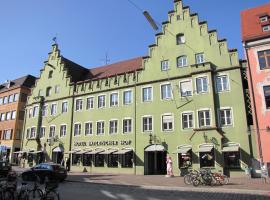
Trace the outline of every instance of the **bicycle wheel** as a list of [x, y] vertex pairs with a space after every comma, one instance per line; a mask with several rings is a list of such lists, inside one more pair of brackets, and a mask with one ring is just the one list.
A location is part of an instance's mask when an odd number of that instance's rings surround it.
[[28, 195], [26, 191], [27, 190], [24, 190], [20, 191], [20, 192], [18, 196], [18, 200], [28, 200]]
[[193, 186], [195, 187], [199, 186], [200, 182], [200, 180], [196, 178], [195, 177], [192, 181]]
[[184, 182], [186, 185], [190, 185], [192, 183], [191, 179], [191, 175], [190, 174], [186, 174], [184, 177]]
[[44, 195], [43, 200], [60, 200], [60, 197], [58, 192], [54, 191], [50, 191], [48, 192]]
[[229, 183], [229, 179], [226, 175], [222, 175], [220, 182], [221, 184], [226, 185]]
[[14, 200], [14, 196], [12, 192], [8, 190], [4, 192], [3, 197], [4, 200]]
[[28, 199], [31, 200], [40, 200], [43, 195], [43, 194], [42, 190], [38, 189], [34, 190], [29, 191], [28, 195]]

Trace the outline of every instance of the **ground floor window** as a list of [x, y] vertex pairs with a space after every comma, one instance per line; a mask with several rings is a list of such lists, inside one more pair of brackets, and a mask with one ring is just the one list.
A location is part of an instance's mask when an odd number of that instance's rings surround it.
[[134, 156], [133, 151], [131, 151], [126, 153], [118, 156], [120, 156], [121, 167], [124, 168], [132, 168], [133, 166], [133, 162], [134, 158], [133, 158]]
[[231, 169], [239, 169], [240, 167], [240, 153], [239, 151], [237, 152], [224, 152], [224, 159], [225, 167]]
[[81, 159], [81, 154], [72, 154], [72, 165], [80, 165]]
[[107, 163], [108, 167], [118, 167], [118, 155], [116, 154], [108, 154], [108, 165]]
[[90, 154], [83, 154], [83, 166], [91, 166], [92, 164], [92, 155]]
[[95, 154], [95, 158], [94, 163], [95, 167], [104, 167], [104, 154]]
[[215, 165], [215, 159], [214, 152], [214, 148], [212, 148], [211, 151], [207, 152], [200, 152], [199, 155], [200, 165], [201, 169], [203, 167], [214, 167]]
[[178, 160], [179, 168], [187, 168], [192, 166], [192, 150], [191, 150], [186, 153], [178, 153]]

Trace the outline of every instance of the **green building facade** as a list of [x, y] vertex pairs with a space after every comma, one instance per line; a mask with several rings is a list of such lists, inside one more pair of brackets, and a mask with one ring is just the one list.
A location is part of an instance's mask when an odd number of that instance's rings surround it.
[[247, 132], [247, 121], [243, 89], [241, 67], [236, 50], [228, 50], [226, 39], [219, 40], [215, 30], [209, 31], [206, 22], [199, 22], [198, 15], [190, 13], [189, 7], [183, 7], [182, 1], [174, 1], [174, 10], [168, 13], [168, 21], [162, 23], [162, 32], [155, 35], [155, 44], [149, 46], [149, 53], [147, 57], [137, 58], [93, 69], [87, 69], [61, 56], [57, 43], [53, 47], [28, 100], [24, 130], [24, 137], [23, 148], [28, 154], [27, 158], [30, 165], [47, 160], [65, 164], [69, 157], [72, 171], [87, 171], [94, 173], [161, 174], [166, 174], [166, 157], [171, 156], [173, 163], [173, 170], [175, 175], [184, 175], [189, 168], [197, 169], [204, 167], [220, 170], [231, 176], [243, 174], [243, 170], [249, 165], [252, 151], [250, 137]]

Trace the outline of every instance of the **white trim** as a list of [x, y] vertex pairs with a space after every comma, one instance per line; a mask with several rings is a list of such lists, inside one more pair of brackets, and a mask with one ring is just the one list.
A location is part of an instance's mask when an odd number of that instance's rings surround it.
[[[191, 78], [189, 79], [183, 79], [179, 81], [179, 85], [178, 90], [179, 95], [181, 98], [185, 98], [192, 97], [194, 92], [193, 81], [193, 79]], [[187, 82], [190, 81], [191, 83], [192, 88], [191, 95], [192, 96], [182, 96], [181, 93], [181, 83], [183, 82]]]
[[[160, 100], [163, 101], [173, 100], [174, 96], [173, 98], [173, 87], [171, 82], [163, 82], [165, 83], [161, 83], [160, 86]], [[162, 86], [164, 86], [165, 85], [170, 85], [171, 91], [171, 98], [164, 98], [163, 100], [162, 95]]]
[[[195, 122], [196, 117], [195, 116], [195, 112], [193, 111], [184, 111], [180, 113], [180, 118], [181, 130], [184, 131], [189, 131], [193, 129], [194, 127], [195, 129], [196, 120]], [[193, 120], [192, 124], [193, 122], [193, 127], [187, 128], [183, 128], [183, 114], [190, 114], [188, 113], [192, 113]]]
[[[119, 107], [119, 102], [120, 104], [119, 99], [119, 91], [117, 91], [109, 93], [109, 108], [114, 108]], [[117, 94], [117, 105], [115, 105], [111, 106], [111, 95], [113, 94]]]
[[[96, 120], [96, 136], [105, 136], [106, 135], [105, 130], [106, 129], [105, 126], [105, 120], [98, 120], [97, 122]], [[104, 122], [104, 133], [99, 135], [98, 134], [98, 125], [97, 124], [100, 122]]]
[[[154, 95], [153, 97], [154, 90], [152, 85], [146, 85], [142, 87], [141, 88], [141, 103], [149, 103], [153, 102], [153, 99]], [[151, 88], [151, 100], [144, 101], [144, 99], [143, 101], [144, 95], [143, 90], [147, 88]]]
[[[81, 122], [77, 122], [72, 124], [74, 125], [73, 128], [73, 134], [72, 132], [73, 136], [74, 137], [78, 137], [82, 135], [82, 123]], [[75, 125], [76, 125], [79, 124], [81, 125], [81, 131], [79, 135], [75, 135]]]
[[44, 136], [39, 138], [41, 139], [46, 138], [46, 126], [41, 126], [40, 129], [39, 133], [40, 132], [41, 134], [41, 129], [44, 128], [45, 130]]
[[[68, 113], [68, 102], [69, 101], [65, 100], [61, 102], [61, 114]], [[63, 103], [67, 103], [67, 111], [65, 112], [63, 112]]]
[[[132, 134], [133, 130], [133, 122], [134, 124], [133, 119], [132, 117], [125, 117], [123, 118], [122, 119], [122, 126], [121, 131], [122, 129], [122, 135]], [[123, 121], [125, 120], [131, 120], [131, 131], [129, 132], [125, 132], [124, 134], [124, 122]]]
[[[198, 128], [211, 127], [212, 125], [212, 117], [213, 119], [212, 114], [211, 108], [201, 108], [196, 110], [197, 116], [197, 126]], [[202, 111], [206, 111], [209, 110], [210, 118], [210, 125], [208, 126], [204, 126], [200, 127], [200, 126], [199, 123], [200, 125], [199, 118], [199, 113], [197, 112]]]
[[[201, 143], [203, 144], [199, 144], [197, 147], [197, 148], [199, 151], [199, 147], [204, 145], [207, 146], [211, 146], [209, 145], [213, 146], [214, 156], [214, 166], [212, 166], [210, 167], [216, 168], [216, 161], [217, 163], [216, 158], [217, 158], [215, 145], [211, 143]], [[198, 163], [200, 168], [201, 168], [200, 157], [200, 152], [198, 151], [198, 155], [197, 153], [199, 163]]]
[[[48, 133], [48, 138], [51, 138], [56, 136], [56, 131], [57, 133], [56, 129], [56, 125], [53, 124], [49, 126], [49, 133], [48, 131], [49, 135]], [[50, 136], [50, 131], [51, 127], [55, 127], [54, 135], [51, 137]]]
[[[161, 123], [161, 129], [160, 129], [162, 133], [170, 133], [174, 132], [174, 128], [175, 124], [174, 115], [173, 113], [164, 113], [160, 115], [161, 119], [160, 117]], [[172, 129], [170, 130], [163, 130], [163, 116], [172, 116]]]
[[[84, 122], [84, 132], [83, 130], [84, 136], [93, 136], [94, 134], [94, 125], [93, 121], [88, 121]], [[85, 126], [87, 123], [91, 123], [92, 125], [92, 133], [90, 134], [85, 134]]]
[[[64, 138], [67, 134], [67, 124], [60, 124], [59, 132], [59, 136], [60, 138]], [[61, 126], [66, 126], [65, 135], [63, 136], [61, 136]]]
[[[214, 77], [214, 81], [215, 85], [214, 84], [215, 91], [217, 94], [222, 93], [230, 92], [231, 90], [230, 77], [229, 73], [224, 73], [225, 72], [221, 73], [217, 73]], [[227, 76], [228, 88], [228, 90], [226, 90], [218, 91], [217, 86], [217, 77], [221, 77], [219, 76]]]
[[[133, 94], [133, 89], [125, 89], [127, 90], [123, 90], [122, 93], [122, 105], [124, 106], [128, 106], [132, 104], [133, 104], [133, 97], [134, 99]], [[131, 102], [130, 103], [126, 103], [125, 105], [124, 101], [124, 96], [125, 98], [124, 93], [127, 92], [130, 91], [131, 93]]]
[[[108, 135], [117, 135], [119, 132], [119, 120], [115, 118], [114, 119], [110, 119], [108, 125]], [[117, 128], [116, 126], [117, 132], [113, 133], [110, 133], [110, 122], [113, 121], [117, 121]]]
[[[106, 108], [106, 101], [107, 95], [104, 93], [100, 94], [97, 96], [97, 109], [101, 109]], [[99, 98], [100, 96], [104, 96], [104, 106], [103, 107], [99, 107]]]
[[[50, 116], [56, 116], [57, 115], [57, 111], [58, 103], [56, 102], [52, 102], [50, 105]], [[52, 114], [52, 105], [56, 105], [56, 108], [55, 111], [56, 109], [55, 114]]]
[[[95, 107], [94, 103], [95, 105], [95, 96], [87, 96], [85, 100], [86, 100], [85, 106], [85, 110], [89, 110], [93, 110]], [[87, 103], [88, 98], [93, 98], [93, 108], [89, 108], [87, 109], [87, 107], [88, 101]]]
[[[193, 78], [195, 78], [195, 93], [196, 95], [209, 94], [211, 91], [210, 86], [209, 82], [210, 84], [209, 75], [207, 74], [203, 74], [199, 75]], [[197, 78], [202, 78], [205, 77], [207, 78], [207, 90], [209, 91], [205, 92], [202, 92], [198, 93], [197, 88]]]
[[[76, 98], [75, 101], [75, 107], [73, 108], [75, 108], [74, 112], [82, 112], [83, 110], [83, 98]], [[80, 100], [81, 100], [81, 105], [82, 103], [81, 109], [77, 110], [76, 106], [77, 108], [77, 101]]]
[[[146, 133], [150, 133], [154, 131], [154, 119], [153, 115], [143, 115], [145, 116], [141, 116], [141, 121], [142, 119], [141, 123], [142, 121], [141, 125], [141, 129], [142, 133]], [[143, 127], [144, 123], [143, 125], [143, 118], [145, 118], [148, 117], [150, 118], [151, 116], [152, 120], [152, 130], [146, 131], [144, 132]]]
[[[228, 107], [220, 107], [218, 110], [218, 123], [219, 127], [225, 128], [229, 128], [234, 127], [234, 118], [233, 111], [233, 107], [232, 107], [226, 106]], [[230, 109], [231, 113], [231, 123], [233, 124], [229, 125], [222, 126], [221, 121], [221, 110], [225, 110], [226, 109]]]

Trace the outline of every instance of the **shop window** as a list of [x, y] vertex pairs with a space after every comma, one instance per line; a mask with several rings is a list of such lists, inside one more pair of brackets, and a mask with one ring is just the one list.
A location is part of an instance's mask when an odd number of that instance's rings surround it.
[[270, 49], [262, 51], [260, 51], [258, 53], [258, 57], [260, 68], [261, 70], [268, 69], [270, 68]]
[[132, 168], [133, 166], [133, 159], [134, 161], [133, 155], [134, 157], [133, 151], [131, 151], [126, 153], [118, 156], [120, 156], [121, 167], [124, 168]]
[[192, 150], [187, 151], [189, 152], [183, 153], [178, 153], [178, 160], [179, 168], [188, 168], [192, 166]]
[[104, 167], [104, 158], [105, 158], [104, 154], [95, 154], [95, 156], [94, 163], [95, 167]]
[[107, 166], [110, 167], [118, 167], [118, 155], [116, 154], [108, 154], [108, 161]]
[[236, 152], [224, 152], [224, 159], [225, 167], [229, 169], [240, 169], [240, 152], [238, 151]]
[[214, 167], [215, 165], [215, 160], [214, 149], [213, 147], [210, 151], [206, 152], [199, 152], [200, 168], [207, 167]]
[[266, 108], [269, 109], [270, 109], [270, 86], [265, 86], [263, 87], [264, 91], [265, 100]]
[[90, 154], [83, 154], [83, 166], [92, 166], [92, 155]]
[[81, 160], [81, 156], [83, 155], [80, 154], [72, 154], [72, 165], [80, 165]]

